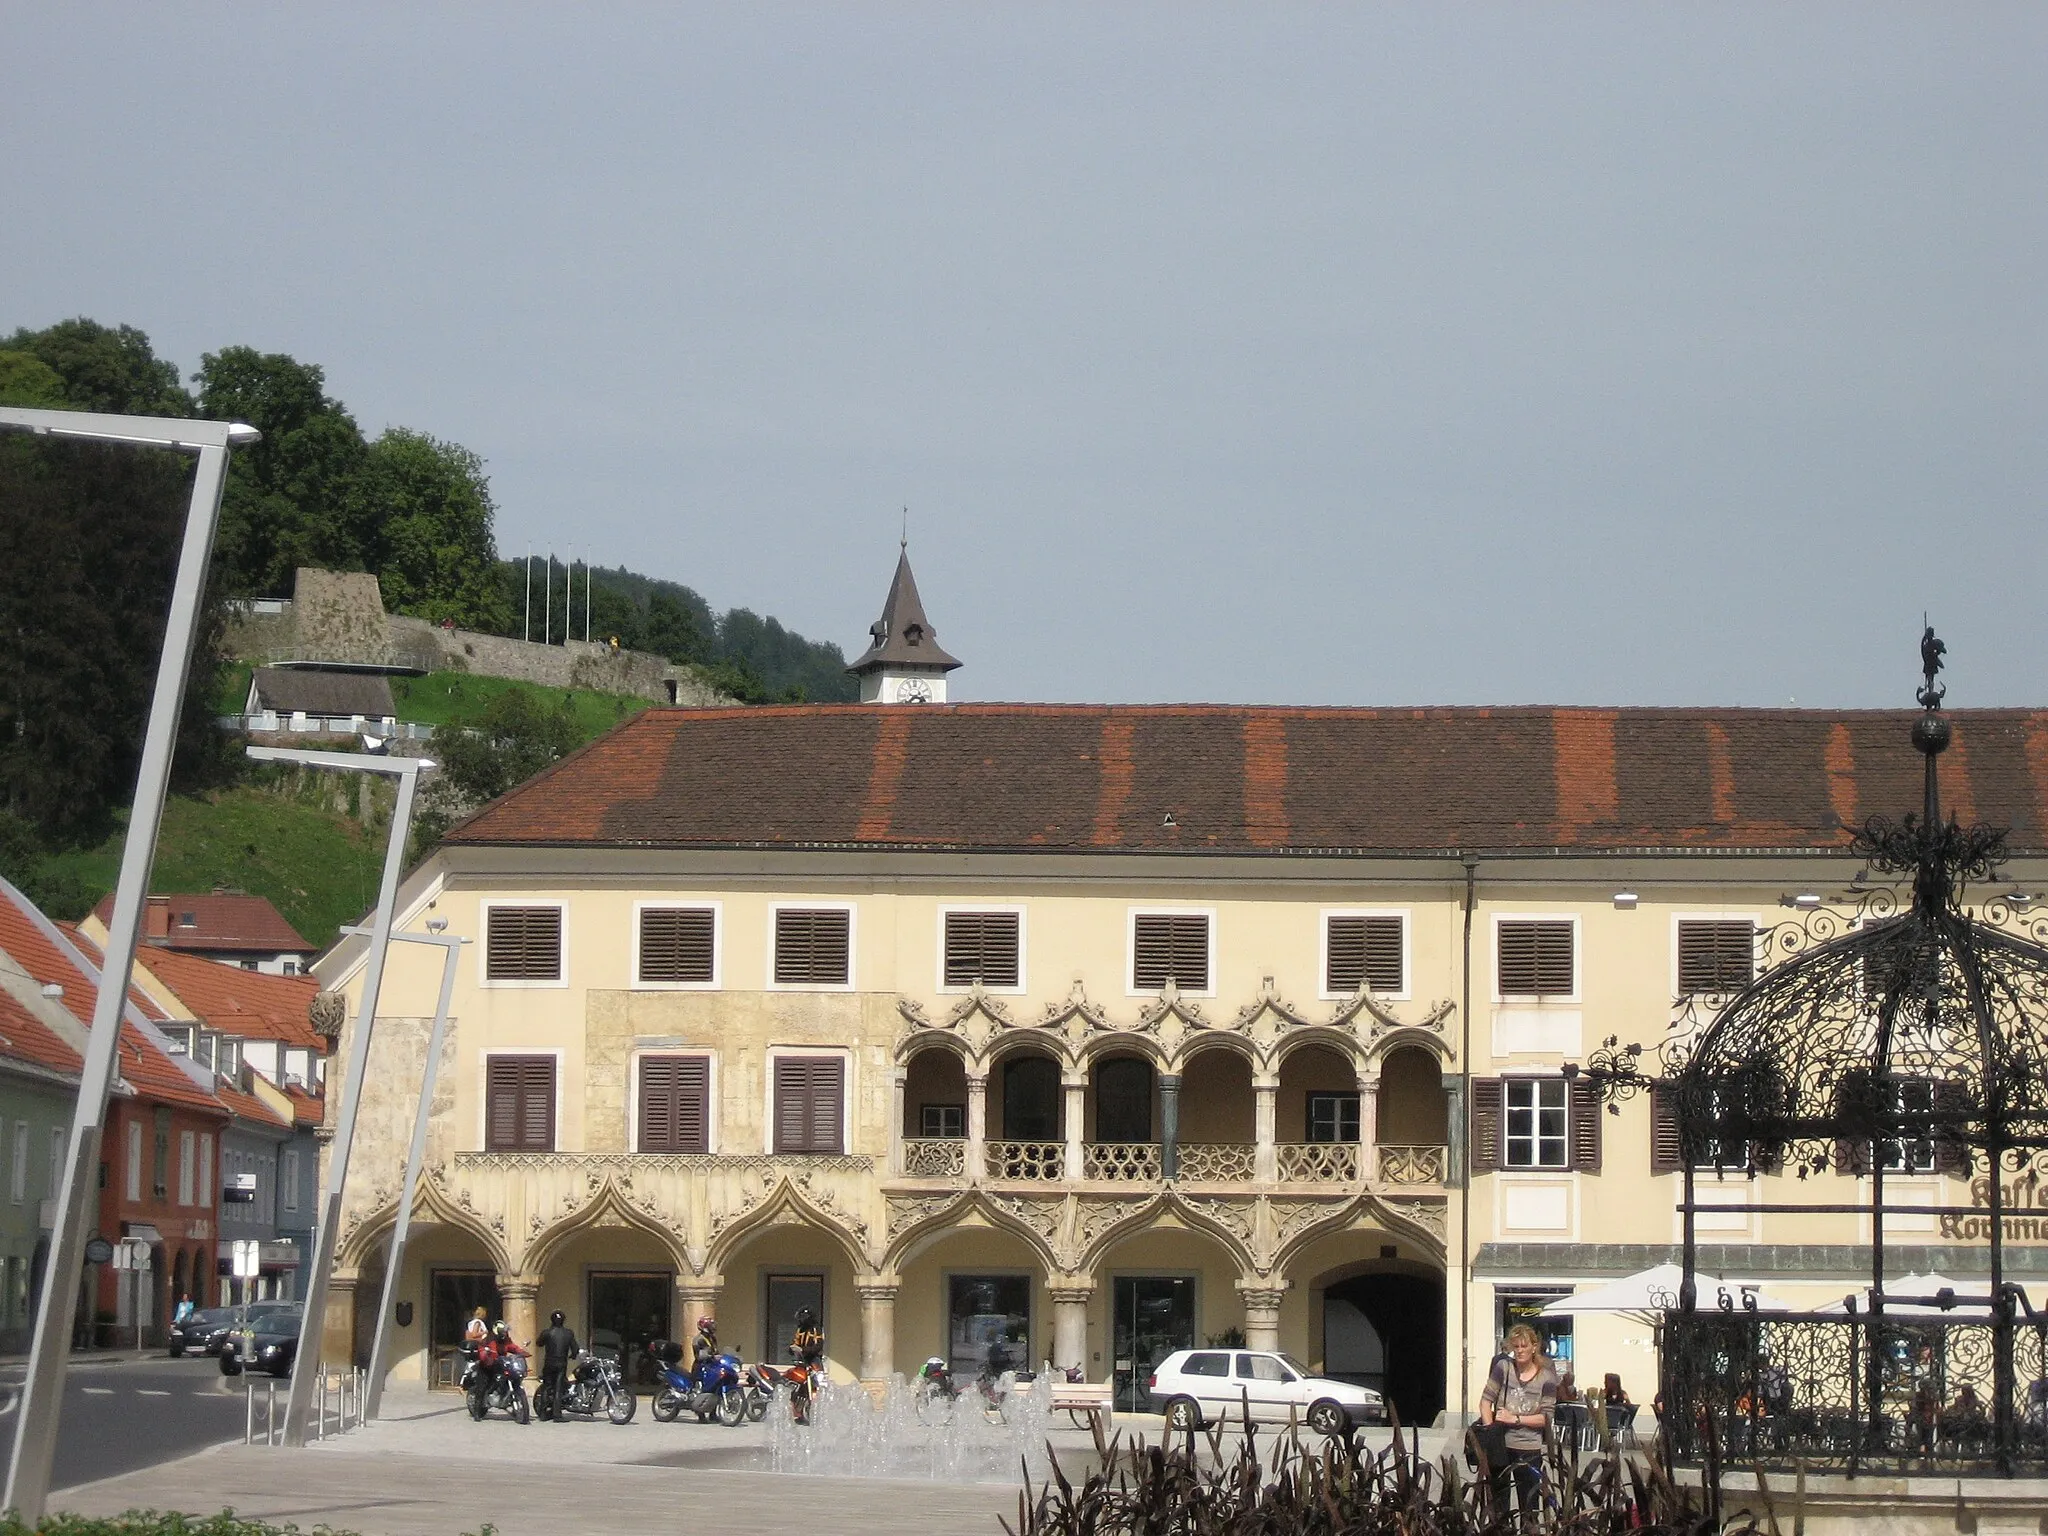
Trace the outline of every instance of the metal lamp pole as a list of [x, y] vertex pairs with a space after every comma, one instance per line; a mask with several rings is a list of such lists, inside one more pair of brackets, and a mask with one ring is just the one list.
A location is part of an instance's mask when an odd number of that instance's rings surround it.
[[346, 1067], [342, 1096], [311, 1255], [301, 1328], [287, 1404], [283, 1443], [291, 1447], [305, 1444], [315, 1385], [332, 1263], [338, 1239], [343, 1196], [381, 980], [390, 941], [397, 887], [402, 868], [419, 772], [436, 766], [429, 760], [296, 749], [250, 747], [247, 755], [256, 760], [294, 763], [302, 766], [387, 774], [398, 777], [398, 790], [377, 908], [374, 913], [362, 1001]]
[[62, 1405], [71, 1316], [78, 1299], [87, 1229], [91, 1225], [107, 1100], [116, 1076], [119, 1035], [154, 857], [230, 451], [260, 440], [256, 429], [245, 424], [0, 407], [0, 430], [196, 453], [198, 461], [161, 649], [69, 1140], [7, 1480], [4, 1505], [33, 1527], [44, 1514]]
[[[390, 1323], [426, 1142], [433, 1098], [457, 972], [460, 948], [470, 940], [437, 932], [428, 934], [406, 932], [390, 935], [394, 940], [439, 945], [444, 949], [442, 982], [424, 1064], [420, 1094], [403, 1179], [395, 1225], [387, 1257], [385, 1283], [380, 1299], [363, 1412], [366, 1421], [379, 1417], [387, 1357]], [[366, 930], [351, 927], [342, 932], [361, 936]]]

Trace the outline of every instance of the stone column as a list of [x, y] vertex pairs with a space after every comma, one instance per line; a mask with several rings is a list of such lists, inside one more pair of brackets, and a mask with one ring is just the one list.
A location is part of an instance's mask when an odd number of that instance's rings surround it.
[[987, 1078], [985, 1073], [969, 1075], [967, 1079], [966, 1176], [969, 1183], [981, 1183], [986, 1177], [986, 1112]]
[[353, 1364], [355, 1356], [355, 1297], [359, 1276], [352, 1272], [336, 1272], [330, 1279], [323, 1322], [320, 1351], [322, 1364], [329, 1367], [345, 1368]]
[[1084, 1074], [1078, 1077], [1063, 1076], [1064, 1104], [1064, 1176], [1068, 1182], [1079, 1182], [1083, 1177], [1085, 1162], [1083, 1138], [1085, 1127], [1087, 1078]]
[[890, 1131], [888, 1170], [891, 1175], [901, 1177], [903, 1170], [903, 1142], [905, 1135], [906, 1090], [907, 1070], [900, 1066], [891, 1071], [892, 1103]]
[[1381, 1081], [1378, 1076], [1360, 1078], [1360, 1136], [1359, 1165], [1361, 1178], [1368, 1182], [1377, 1181], [1379, 1172], [1378, 1129], [1378, 1099]]
[[1255, 1098], [1255, 1147], [1254, 1178], [1257, 1183], [1268, 1184], [1277, 1182], [1279, 1177], [1276, 1144], [1278, 1075], [1256, 1075], [1253, 1082]]
[[539, 1282], [538, 1277], [500, 1274], [496, 1280], [504, 1305], [504, 1318], [515, 1342], [530, 1350], [539, 1332], [537, 1305]]
[[682, 1275], [675, 1280], [674, 1337], [686, 1345], [684, 1358], [688, 1358], [688, 1343], [694, 1337], [698, 1322], [707, 1316], [715, 1318], [718, 1300], [722, 1291], [722, 1279], [716, 1275], [704, 1276]]
[[1272, 1351], [1280, 1349], [1279, 1323], [1280, 1308], [1286, 1285], [1250, 1284], [1240, 1281], [1239, 1286], [1244, 1312], [1245, 1348]]
[[861, 1307], [861, 1340], [860, 1377], [863, 1382], [873, 1384], [885, 1383], [895, 1371], [894, 1350], [894, 1306], [899, 1286], [893, 1283], [857, 1282], [855, 1288]]
[[1158, 1080], [1160, 1102], [1161, 1138], [1161, 1162], [1162, 1178], [1167, 1181], [1176, 1180], [1178, 1173], [1178, 1097], [1181, 1080], [1179, 1074], [1161, 1074]]
[[1089, 1365], [1087, 1342], [1087, 1311], [1093, 1292], [1092, 1282], [1066, 1277], [1058, 1277], [1047, 1287], [1054, 1314], [1053, 1365], [1057, 1368], [1079, 1366], [1086, 1372]]

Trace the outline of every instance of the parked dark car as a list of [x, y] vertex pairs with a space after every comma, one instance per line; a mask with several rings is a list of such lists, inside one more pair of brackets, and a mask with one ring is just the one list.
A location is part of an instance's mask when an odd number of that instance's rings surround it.
[[231, 1376], [240, 1374], [244, 1369], [266, 1371], [277, 1377], [288, 1376], [292, 1369], [303, 1318], [302, 1304], [265, 1305], [260, 1313], [230, 1333], [220, 1355], [222, 1374]]
[[175, 1359], [189, 1352], [217, 1355], [227, 1334], [237, 1321], [237, 1310], [233, 1308], [197, 1309], [184, 1319], [170, 1324], [167, 1338], [169, 1355]]

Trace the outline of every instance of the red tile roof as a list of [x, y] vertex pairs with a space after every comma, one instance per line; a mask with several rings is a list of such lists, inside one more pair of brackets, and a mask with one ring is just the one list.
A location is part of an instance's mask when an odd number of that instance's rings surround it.
[[310, 1024], [308, 1010], [320, 984], [310, 976], [282, 976], [245, 970], [234, 965], [167, 949], [139, 948], [136, 961], [209, 1028], [240, 1037], [273, 1040], [325, 1054], [328, 1042]]
[[324, 1121], [324, 1100], [321, 1095], [310, 1093], [295, 1084], [287, 1083], [282, 1089], [293, 1104], [295, 1124], [299, 1126], [317, 1126]]
[[27, 1007], [6, 992], [0, 990], [0, 1058], [8, 1058], [75, 1078], [82, 1068], [81, 1055], [46, 1025]]
[[[300, 935], [266, 897], [236, 893], [151, 895], [150, 903], [166, 903], [168, 930], [162, 937], [150, 937], [146, 920], [144, 943], [176, 950], [224, 951], [272, 954], [296, 952], [311, 954], [317, 948]], [[110, 923], [114, 898], [109, 894], [93, 911], [103, 928]]]
[[283, 1126], [293, 1123], [285, 1115], [275, 1110], [264, 1100], [252, 1094], [244, 1093], [239, 1086], [217, 1078], [214, 1091], [217, 1098], [237, 1118], [275, 1126]]
[[[456, 826], [449, 845], [719, 846], [1186, 852], [1375, 851], [1834, 848], [1869, 815], [1917, 810], [1923, 762], [1908, 743], [1913, 711], [1511, 708], [1333, 709], [1173, 706], [892, 705], [647, 710]], [[2015, 850], [2048, 850], [2048, 711], [1954, 710], [1954, 743], [1940, 764], [1947, 808], [2010, 827]]]

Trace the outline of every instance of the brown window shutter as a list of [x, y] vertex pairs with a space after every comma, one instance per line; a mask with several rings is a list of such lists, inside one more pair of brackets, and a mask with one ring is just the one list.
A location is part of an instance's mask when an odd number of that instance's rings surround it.
[[1603, 1106], [1589, 1083], [1576, 1078], [1567, 1084], [1569, 1116], [1569, 1166], [1575, 1171], [1598, 1174], [1601, 1169]]
[[488, 907], [486, 921], [486, 979], [497, 981], [557, 981], [562, 978], [561, 957], [562, 910], [558, 907]]
[[1341, 915], [1328, 918], [1325, 992], [1347, 994], [1355, 993], [1362, 982], [1369, 982], [1374, 992], [1397, 993], [1406, 989], [1403, 965], [1403, 919], [1397, 916], [1361, 916]]
[[[1852, 1069], [1844, 1072], [1836, 1088], [1836, 1114], [1847, 1118], [1850, 1124], [1867, 1124], [1877, 1111], [1874, 1101], [1878, 1091], [1868, 1069]], [[1873, 1170], [1874, 1150], [1871, 1138], [1840, 1138], [1835, 1142], [1834, 1161], [1836, 1172], [1866, 1176]]]
[[1182, 991], [1204, 992], [1209, 988], [1208, 921], [1206, 914], [1139, 914], [1134, 918], [1133, 989], [1141, 991], [1162, 990], [1169, 979]]
[[550, 1056], [494, 1056], [489, 1059], [486, 1081], [487, 1100], [486, 1121], [488, 1151], [553, 1151], [555, 1143], [554, 1105], [556, 1060]]
[[774, 975], [777, 985], [845, 986], [850, 980], [850, 913], [844, 909], [779, 909], [776, 914]]
[[492, 1057], [487, 1065], [487, 1151], [517, 1150], [518, 1145], [518, 1062], [513, 1058]]
[[944, 970], [946, 986], [969, 986], [978, 980], [988, 987], [1014, 987], [1019, 985], [1020, 916], [1013, 912], [949, 912], [945, 914], [944, 937]]
[[1498, 1078], [1473, 1078], [1470, 1083], [1471, 1173], [1495, 1172], [1501, 1165], [1503, 1084]]
[[1935, 1171], [1945, 1174], [1967, 1176], [1972, 1170], [1972, 1150], [1959, 1136], [1966, 1131], [1969, 1117], [1969, 1094], [1964, 1085], [1956, 1082], [1939, 1081], [1933, 1085], [1936, 1122], [1933, 1145]]
[[806, 1150], [807, 1131], [809, 1120], [808, 1097], [809, 1080], [808, 1063], [801, 1058], [777, 1058], [775, 1065], [775, 1151], [780, 1152], [796, 1152]]
[[1678, 923], [1678, 991], [1681, 995], [1733, 993], [1748, 985], [1754, 976], [1755, 928], [1749, 920], [1685, 920]]
[[837, 1058], [821, 1058], [811, 1062], [809, 1150], [816, 1153], [841, 1154], [844, 1150], [842, 1140], [843, 1062]]
[[708, 1058], [701, 1056], [645, 1056], [640, 1061], [640, 1150], [644, 1152], [703, 1153], [708, 1150]]
[[778, 1057], [775, 1075], [775, 1144], [777, 1153], [843, 1153], [842, 1130], [844, 1086], [844, 1062], [838, 1057]]
[[1650, 1101], [1651, 1123], [1651, 1173], [1660, 1175], [1679, 1172], [1684, 1167], [1674, 1092], [1665, 1084], [1656, 1084], [1651, 1087]]
[[1573, 923], [1561, 920], [1519, 920], [1500, 922], [1497, 933], [1497, 986], [1502, 997], [1569, 996], [1574, 990], [1575, 959]]
[[708, 983], [714, 978], [715, 911], [707, 907], [645, 907], [640, 912], [639, 976], [642, 981]]

